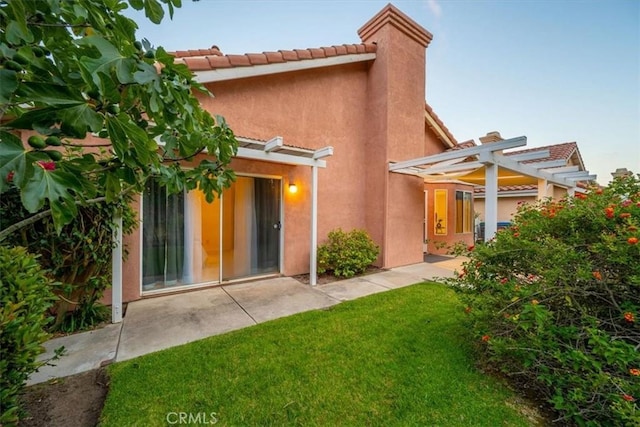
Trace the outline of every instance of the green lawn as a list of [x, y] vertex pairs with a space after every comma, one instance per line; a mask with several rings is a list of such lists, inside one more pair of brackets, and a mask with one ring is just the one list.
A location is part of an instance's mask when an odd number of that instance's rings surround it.
[[112, 365], [110, 369], [111, 385], [102, 416], [103, 426], [156, 425], [176, 424], [181, 411], [196, 421], [237, 426], [341, 426], [391, 425], [396, 426], [530, 426], [533, 422], [521, 414], [513, 394], [498, 382], [475, 369], [470, 353], [470, 338], [462, 322], [462, 309], [453, 291], [439, 284], [424, 283], [340, 304], [327, 310], [307, 312]]

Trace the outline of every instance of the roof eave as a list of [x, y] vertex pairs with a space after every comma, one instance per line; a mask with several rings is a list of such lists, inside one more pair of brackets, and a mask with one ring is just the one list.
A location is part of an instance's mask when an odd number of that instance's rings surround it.
[[224, 68], [200, 71], [195, 71], [195, 80], [200, 83], [207, 83], [232, 80], [297, 71], [364, 62], [373, 61], [376, 57], [376, 53], [360, 53], [346, 55], [297, 61], [240, 67]]

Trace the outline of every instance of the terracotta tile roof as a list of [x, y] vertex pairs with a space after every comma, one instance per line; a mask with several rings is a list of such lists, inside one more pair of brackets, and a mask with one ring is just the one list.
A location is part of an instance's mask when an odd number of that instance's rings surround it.
[[509, 152], [504, 153], [505, 156], [534, 152], [548, 149], [550, 153], [549, 157], [541, 159], [524, 161], [521, 163], [531, 163], [554, 160], [564, 160], [568, 161], [574, 153], [577, 153], [580, 159], [580, 163], [582, 164], [582, 160], [580, 156], [576, 142], [568, 142], [566, 143], [556, 144], [547, 146]]
[[[507, 186], [498, 186], [498, 192], [517, 191], [537, 191], [537, 185], [511, 185]], [[474, 194], [485, 194], [485, 186], [474, 187]]]
[[242, 67], [308, 60], [355, 54], [375, 53], [377, 49], [376, 43], [362, 43], [358, 44], [346, 44], [338, 46], [288, 50], [280, 50], [276, 52], [249, 53], [237, 55], [233, 54], [224, 55], [216, 45], [209, 49], [202, 49], [173, 52], [177, 63], [184, 63], [193, 71], [203, 71], [221, 68]]
[[467, 140], [469, 141], [462, 142], [451, 148], [446, 150], [447, 151], [454, 151], [473, 147], [477, 146], [477, 145], [474, 140]]
[[433, 110], [429, 104], [425, 102], [425, 109], [427, 113], [438, 125], [446, 136], [453, 144], [457, 145], [458, 143], [454, 136], [453, 136], [449, 130], [438, 116]]

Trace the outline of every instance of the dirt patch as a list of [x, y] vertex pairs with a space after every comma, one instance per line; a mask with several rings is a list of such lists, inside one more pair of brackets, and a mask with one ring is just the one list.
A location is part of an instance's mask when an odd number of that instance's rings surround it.
[[24, 418], [20, 421], [19, 426], [24, 427], [92, 427], [97, 425], [109, 387], [109, 380], [105, 367], [90, 371], [32, 386], [26, 388], [20, 399], [21, 406], [25, 413]]
[[[323, 274], [318, 274], [317, 279], [317, 284], [320, 285], [332, 283], [338, 281], [345, 280], [345, 278], [335, 276], [328, 272]], [[388, 271], [378, 267], [373, 266], [369, 266], [365, 272], [353, 277], [359, 277], [381, 272]], [[310, 274], [303, 274], [299, 275], [291, 276], [291, 277], [297, 280], [306, 285], [310, 284]]]

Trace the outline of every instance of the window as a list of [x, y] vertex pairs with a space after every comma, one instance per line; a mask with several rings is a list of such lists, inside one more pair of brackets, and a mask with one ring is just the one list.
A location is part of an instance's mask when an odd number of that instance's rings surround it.
[[436, 235], [447, 235], [447, 190], [434, 190], [434, 227]]
[[473, 213], [472, 196], [471, 192], [456, 191], [456, 233], [471, 233], [473, 229]]

